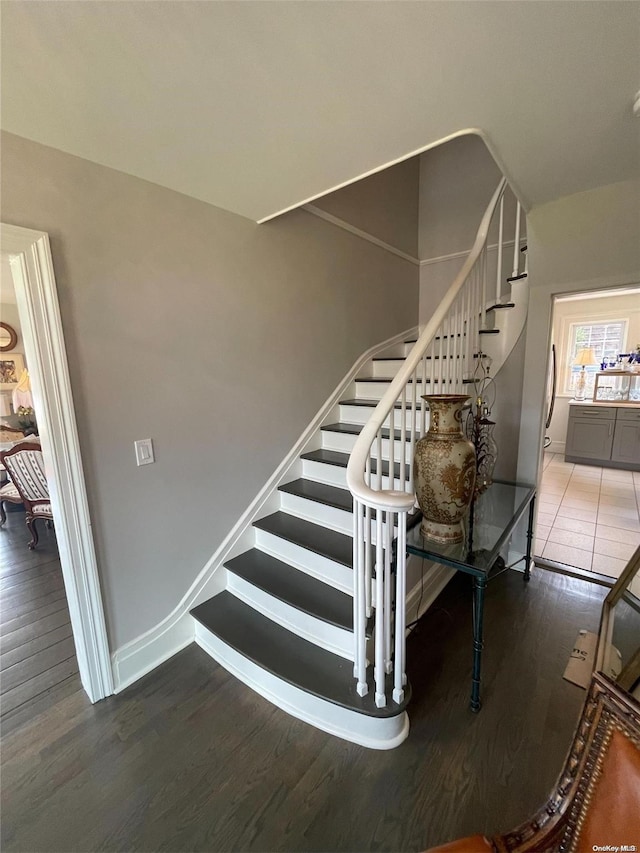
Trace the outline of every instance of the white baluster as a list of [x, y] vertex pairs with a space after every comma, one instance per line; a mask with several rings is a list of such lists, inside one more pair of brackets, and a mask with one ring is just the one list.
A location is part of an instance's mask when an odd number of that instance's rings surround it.
[[496, 288], [496, 303], [500, 305], [502, 294], [502, 272], [503, 250], [504, 211], [504, 196], [501, 197], [499, 209], [499, 228], [497, 252], [498, 252], [497, 261]]
[[[372, 544], [371, 540], [372, 516], [372, 512], [371, 507], [366, 506], [365, 513], [365, 526], [364, 537], [365, 559], [365, 577], [364, 581], [365, 595], [365, 608], [366, 618], [370, 618], [373, 612], [372, 605]], [[365, 650], [366, 648], [366, 636], [365, 638]]]
[[391, 414], [389, 449], [389, 484], [388, 488], [392, 490], [395, 489], [395, 445], [394, 438], [395, 432], [396, 412], [395, 403], [394, 405]]
[[377, 443], [376, 448], [376, 466], [377, 484], [376, 488], [380, 491], [382, 490], [382, 463], [383, 459], [382, 454], [382, 428], [380, 428], [377, 433], [376, 440]]
[[516, 207], [516, 217], [514, 235], [514, 247], [513, 266], [512, 277], [515, 277], [519, 275], [520, 252], [520, 230], [521, 208], [520, 202], [518, 200]]
[[487, 280], [487, 258], [486, 247], [482, 250], [481, 261], [481, 303], [480, 326], [481, 330], [486, 328], [486, 302]]
[[406, 682], [405, 665], [405, 656], [406, 608], [405, 604], [406, 596], [406, 533], [407, 513], [397, 513], [398, 532], [396, 569], [396, 609], [395, 630], [394, 683], [393, 698], [398, 704], [404, 700], [404, 686]]
[[[416, 418], [417, 404], [417, 387], [418, 385], [417, 378], [419, 367], [416, 370], [416, 380], [413, 385], [411, 407], [411, 414], [409, 424], [410, 434], [409, 443], [410, 441], [409, 464], [409, 491], [414, 492], [413, 471], [413, 461], [415, 449]], [[423, 357], [422, 363], [423, 369], [422, 373], [423, 379], [426, 375], [426, 361]], [[421, 386], [424, 387], [424, 381]]]
[[392, 639], [391, 634], [392, 626], [391, 621], [392, 617], [391, 598], [391, 566], [392, 546], [394, 523], [394, 512], [386, 512], [385, 549], [384, 603], [385, 627], [385, 655], [384, 668], [386, 676], [392, 672], [392, 661], [391, 657]]
[[[364, 552], [364, 606], [366, 618], [370, 617], [372, 612], [371, 595], [372, 560], [371, 555], [371, 508], [365, 505], [364, 532], [363, 538]], [[370, 487], [372, 485], [371, 462], [371, 453], [366, 463], [365, 474], [365, 480]]]
[[[400, 458], [401, 470], [401, 490], [406, 490], [406, 483], [407, 479], [406, 474], [407, 444], [407, 436], [406, 427], [407, 413], [406, 386], [402, 392], [401, 415], [401, 432], [400, 436], [401, 446]], [[412, 388], [414, 389], [417, 382], [417, 371], [413, 376]]]
[[357, 691], [360, 696], [368, 694], [368, 686], [366, 678], [366, 632], [363, 545], [363, 523], [362, 504], [358, 501], [354, 501], [355, 530], [354, 543], [354, 558], [353, 562], [354, 576], [354, 618], [355, 652], [354, 676], [357, 680]]
[[375, 689], [375, 701], [377, 707], [386, 707], [384, 655], [385, 636], [384, 587], [384, 559], [383, 536], [383, 511], [378, 509], [376, 513], [376, 546], [375, 613], [375, 660], [374, 667]]
[[443, 375], [444, 355], [444, 339], [445, 325], [443, 322], [438, 331], [439, 340], [438, 355], [438, 378], [437, 387], [434, 387], [430, 393], [435, 394], [441, 394], [442, 392]]

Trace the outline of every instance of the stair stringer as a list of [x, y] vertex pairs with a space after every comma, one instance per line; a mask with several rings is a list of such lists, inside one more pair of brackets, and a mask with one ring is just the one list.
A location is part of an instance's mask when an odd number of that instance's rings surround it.
[[482, 351], [492, 359], [491, 368], [491, 375], [495, 376], [505, 363], [519, 339], [526, 324], [528, 310], [529, 290], [526, 278], [511, 283], [511, 295], [507, 301], [514, 303], [514, 307], [502, 310], [494, 310], [494, 323], [493, 328], [499, 330], [500, 334], [483, 336]]
[[254, 541], [253, 522], [275, 511], [280, 505], [278, 486], [302, 474], [301, 454], [321, 447], [321, 425], [339, 419], [339, 401], [343, 396], [354, 396], [356, 376], [367, 375], [372, 358], [382, 353], [404, 355], [405, 341], [417, 334], [417, 326], [402, 332], [370, 348], [356, 362], [328, 399], [270, 478], [199, 573], [175, 608], [155, 626], [113, 652], [111, 657], [115, 692], [120, 692], [195, 640], [195, 624], [189, 612], [193, 607], [227, 588], [227, 574], [224, 565], [226, 561], [252, 547]]

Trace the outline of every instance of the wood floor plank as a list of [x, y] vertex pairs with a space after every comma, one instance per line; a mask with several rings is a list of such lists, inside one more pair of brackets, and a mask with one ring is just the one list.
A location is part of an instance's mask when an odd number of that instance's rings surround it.
[[59, 662], [54, 666], [47, 669], [43, 672], [11, 689], [3, 690], [1, 702], [1, 708], [3, 716], [45, 692], [58, 683], [77, 673], [78, 667], [73, 648], [69, 657]]
[[25, 527], [23, 513], [9, 513], [6, 524], [0, 530], [0, 712], [2, 716], [2, 734], [12, 731], [81, 688], [77, 671], [77, 665], [64, 584], [54, 530], [39, 524], [40, 542], [34, 550], [25, 547], [30, 537]]
[[35, 612], [40, 612], [47, 607], [55, 605], [58, 602], [62, 602], [66, 607], [66, 594], [64, 588], [58, 588], [52, 592], [36, 598], [18, 602], [2, 608], [3, 620], [7, 620], [6, 624], [9, 624], [22, 617], [26, 617]]
[[408, 669], [413, 691], [410, 738], [396, 750], [376, 752], [339, 740], [285, 714], [236, 680], [193, 645], [123, 692], [92, 707], [77, 689], [19, 725], [20, 709], [9, 715], [2, 748], [3, 796], [2, 851], [58, 850], [127, 851], [415, 851], [471, 833], [507, 831], [534, 812], [556, 781], [586, 693], [561, 678], [579, 628], [595, 631], [605, 590], [578, 580], [536, 571], [527, 586], [518, 572], [508, 572], [491, 581], [487, 590], [482, 709], [476, 716], [469, 711], [471, 661], [471, 589], [467, 578], [457, 575], [423, 618], [408, 643]]
[[[22, 643], [6, 653], [2, 645], [3, 652], [0, 656], [0, 672], [4, 672], [23, 662], [26, 670], [28, 659], [56, 645], [62, 641], [72, 637], [72, 630], [71, 625], [69, 621], [52, 631], [40, 634], [29, 642]], [[0, 676], [0, 683], [6, 686], [2, 680], [5, 676]]]
[[13, 606], [39, 599], [52, 593], [64, 588], [64, 582], [60, 571], [54, 571], [47, 574], [40, 578], [26, 581], [4, 590], [0, 591], [0, 608], [5, 609], [11, 609]]
[[18, 586], [28, 581], [37, 580], [43, 578], [51, 573], [61, 572], [60, 563], [58, 559], [54, 559], [43, 564], [24, 569], [20, 572], [16, 572], [6, 575], [0, 579], [0, 591], [8, 590]]
[[70, 619], [67, 606], [51, 614], [38, 619], [10, 633], [6, 634], [0, 638], [0, 651], [2, 657], [23, 645], [27, 645], [52, 632], [63, 627], [70, 629]]
[[3, 619], [0, 625], [0, 637], [7, 636], [24, 627], [33, 625], [43, 618], [63, 610], [68, 615], [68, 606], [65, 594], [57, 595], [53, 600], [43, 604], [39, 607], [28, 610], [24, 613], [9, 616], [3, 613], [2, 615]]

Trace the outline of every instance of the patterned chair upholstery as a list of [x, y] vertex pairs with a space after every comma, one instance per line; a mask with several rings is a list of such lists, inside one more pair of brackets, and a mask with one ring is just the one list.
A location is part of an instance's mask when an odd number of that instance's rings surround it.
[[[30, 441], [26, 440], [14, 445], [11, 449], [0, 453], [0, 460], [6, 469], [11, 479], [11, 484], [15, 489], [25, 507], [26, 514], [25, 521], [32, 538], [28, 545], [29, 549], [33, 549], [37, 545], [38, 537], [35, 521], [40, 518], [50, 521], [53, 519], [48, 486], [44, 468], [44, 463], [42, 451], [39, 441]], [[3, 521], [7, 519], [5, 515]]]
[[563, 770], [556, 786], [546, 804], [531, 818], [514, 831], [489, 838], [479, 835], [471, 836], [431, 849], [426, 853], [585, 853], [597, 850], [640, 850], [640, 702], [601, 673], [596, 673], [593, 677], [582, 714]]

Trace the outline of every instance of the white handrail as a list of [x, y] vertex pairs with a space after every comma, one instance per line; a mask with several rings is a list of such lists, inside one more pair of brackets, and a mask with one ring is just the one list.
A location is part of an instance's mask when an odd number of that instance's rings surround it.
[[[478, 332], [485, 322], [486, 246], [490, 224], [496, 208], [500, 203], [500, 244], [497, 251], [502, 257], [503, 199], [506, 182], [503, 178], [498, 186], [481, 221], [474, 244], [461, 270], [437, 308], [356, 441], [347, 466], [347, 484], [353, 495], [354, 533], [353, 541], [354, 609], [354, 675], [358, 694], [364, 697], [370, 690], [368, 651], [373, 655], [372, 679], [377, 707], [385, 707], [390, 689], [395, 703], [403, 703], [406, 683], [405, 665], [406, 529], [408, 511], [413, 508], [415, 500], [411, 467], [407, 478], [407, 465], [413, 457], [416, 427], [424, 432], [427, 423], [424, 397], [417, 407], [418, 385], [461, 390], [484, 355], [477, 339]], [[395, 582], [392, 582], [393, 539], [395, 530], [398, 536], [395, 569]], [[383, 427], [388, 423], [388, 452], [383, 459]], [[367, 619], [374, 618], [371, 642], [367, 640]], [[390, 488], [382, 489], [385, 475]], [[400, 446], [396, 464], [396, 441]], [[401, 416], [398, 430], [396, 412]]]
[[414, 506], [414, 494], [405, 491], [373, 489], [365, 482], [365, 471], [372, 444], [385, 420], [394, 409], [396, 401], [414, 373], [425, 351], [434, 337], [485, 246], [492, 217], [496, 207], [503, 195], [506, 185], [506, 179], [502, 178], [483, 216], [472, 248], [462, 268], [417, 340], [402, 368], [397, 374], [361, 432], [355, 444], [347, 466], [347, 485], [356, 500], [378, 510], [394, 512], [406, 512]]

